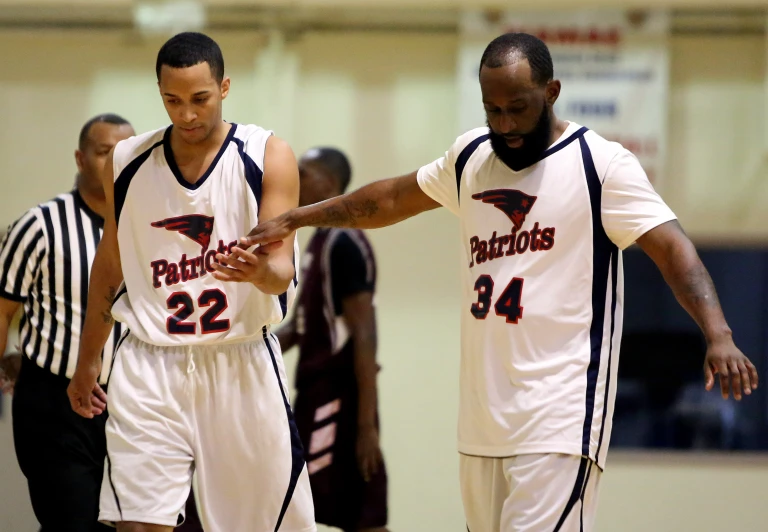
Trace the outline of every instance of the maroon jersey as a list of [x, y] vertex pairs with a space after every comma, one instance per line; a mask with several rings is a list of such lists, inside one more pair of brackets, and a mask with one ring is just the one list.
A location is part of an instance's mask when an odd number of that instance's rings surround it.
[[319, 229], [313, 236], [303, 256], [296, 312], [296, 330], [299, 336], [300, 357], [296, 377], [297, 398], [295, 404], [295, 417], [304, 448], [313, 496], [317, 522], [347, 530], [382, 527], [387, 523], [387, 478], [383, 462], [374, 477], [366, 484], [359, 472], [356, 456], [358, 391], [354, 368], [354, 346], [343, 316], [342, 305], [344, 298], [362, 292], [375, 291], [376, 271], [372, 249], [363, 233], [357, 230]]
[[300, 357], [296, 377], [296, 386], [299, 391], [317, 379], [341, 369], [351, 369], [353, 351], [348, 329], [342, 316], [342, 302], [345, 297], [361, 292], [375, 290], [376, 270], [372, 248], [362, 231], [341, 229], [319, 229], [314, 234], [303, 255], [301, 275], [301, 286], [297, 300], [296, 317], [296, 330], [299, 336]]

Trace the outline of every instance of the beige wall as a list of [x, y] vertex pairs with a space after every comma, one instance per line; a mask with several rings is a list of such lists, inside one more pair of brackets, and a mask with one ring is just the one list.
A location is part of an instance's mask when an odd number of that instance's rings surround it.
[[[454, 71], [457, 39], [454, 35], [372, 34], [313, 34], [288, 42], [262, 35], [239, 33], [218, 36], [234, 86], [225, 106], [225, 119], [260, 123], [289, 140], [298, 153], [315, 144], [333, 144], [349, 152], [355, 170], [354, 187], [379, 177], [408, 172], [442, 154], [456, 136]], [[459, 331], [458, 249], [457, 222], [445, 211], [436, 211], [370, 234], [379, 260], [380, 280], [378, 298], [382, 371], [380, 380], [384, 451], [389, 462], [391, 523], [393, 531], [464, 531], [459, 495], [455, 442]], [[153, 64], [159, 41], [142, 42], [125, 34], [43, 32], [30, 34], [5, 32], [1, 34], [0, 103], [5, 126], [0, 132], [0, 223], [7, 224], [27, 207], [70, 187], [75, 169], [72, 154], [80, 124], [92, 114], [109, 111], [123, 113], [140, 131], [165, 125], [166, 118], [154, 84]], [[760, 118], [765, 116], [765, 41], [756, 37], [677, 37], [673, 39], [669, 185], [663, 192], [692, 234], [705, 236], [720, 232], [768, 236], [764, 210], [768, 189], [747, 184], [752, 158], [757, 159], [767, 142]], [[768, 519], [768, 510], [757, 499], [768, 479], [765, 465], [747, 468], [710, 459], [696, 467], [654, 459], [641, 463], [616, 457], [605, 474], [599, 522], [603, 531], [758, 530]], [[33, 530], [26, 495], [14, 463], [7, 416], [0, 424], [0, 532]], [[725, 491], [727, 498], [715, 512], [709, 493]], [[295, 364], [295, 353], [286, 358]]]

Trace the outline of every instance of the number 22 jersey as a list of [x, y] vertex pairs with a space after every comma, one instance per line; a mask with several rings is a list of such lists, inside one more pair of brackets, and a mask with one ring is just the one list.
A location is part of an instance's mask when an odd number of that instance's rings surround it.
[[[126, 324], [139, 339], [154, 345], [179, 345], [235, 343], [261, 337], [263, 326], [281, 322], [295, 297], [297, 278], [293, 279], [286, 293], [277, 296], [263, 293], [251, 284], [219, 281], [212, 276], [216, 253], [226, 253], [258, 223], [261, 202], [262, 180], [266, 144], [272, 133], [254, 125], [226, 124], [230, 129], [222, 146], [208, 169], [194, 185], [184, 179], [174, 158], [170, 143], [171, 126], [121, 141], [114, 149], [114, 194], [119, 246], [124, 282], [117, 294], [112, 312], [115, 319]], [[298, 243], [294, 238], [294, 265], [298, 257]]]
[[462, 251], [461, 363], [460, 368], [459, 452], [471, 455], [502, 457], [535, 453], [559, 453], [589, 457], [603, 468], [610, 438], [622, 326], [623, 282], [621, 251], [651, 229], [676, 217], [654, 190], [636, 158], [623, 147], [571, 122], [564, 133], [543, 155], [539, 162], [521, 171], [513, 171], [493, 154], [488, 128], [478, 128], [460, 136], [445, 156], [418, 170], [418, 182], [424, 192], [460, 218]]

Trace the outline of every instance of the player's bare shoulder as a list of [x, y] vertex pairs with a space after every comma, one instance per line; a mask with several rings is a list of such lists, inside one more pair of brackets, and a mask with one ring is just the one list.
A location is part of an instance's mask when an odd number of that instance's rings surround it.
[[272, 158], [285, 159], [295, 161], [295, 155], [291, 147], [287, 141], [279, 137], [272, 135], [267, 141], [266, 153], [268, 157]]
[[284, 177], [289, 175], [296, 178], [295, 179], [298, 184], [298, 167], [295, 155], [291, 147], [287, 141], [272, 134], [267, 141], [265, 151], [264, 165], [265, 167], [265, 177], [269, 174], [276, 174]]

